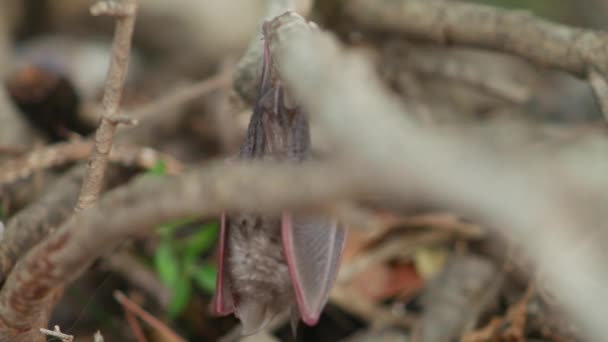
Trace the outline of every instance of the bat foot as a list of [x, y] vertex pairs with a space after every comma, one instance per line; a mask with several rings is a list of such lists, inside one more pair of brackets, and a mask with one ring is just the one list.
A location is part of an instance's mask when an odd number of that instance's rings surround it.
[[237, 305], [236, 315], [242, 324], [241, 335], [246, 336], [256, 334], [265, 328], [274, 316], [268, 309], [268, 306], [255, 300], [244, 300]]

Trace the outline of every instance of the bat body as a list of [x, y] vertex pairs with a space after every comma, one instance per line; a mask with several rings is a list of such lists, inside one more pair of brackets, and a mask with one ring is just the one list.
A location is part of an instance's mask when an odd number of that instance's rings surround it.
[[[217, 290], [214, 302], [214, 308], [217, 314], [224, 315], [234, 313], [240, 320], [243, 326], [243, 334], [252, 334], [263, 328], [278, 314], [289, 311], [292, 317], [292, 327], [301, 319], [308, 325], [316, 324], [335, 280], [345, 240], [345, 229], [334, 220], [326, 217], [296, 216], [284, 212], [280, 217], [265, 216], [255, 213], [222, 214], [218, 264]], [[239, 157], [245, 160], [265, 158], [297, 162], [310, 158], [310, 134], [306, 115], [298, 108], [287, 108], [283, 89], [278, 81], [272, 80], [267, 33], [269, 23], [265, 23], [264, 61], [259, 95]]]

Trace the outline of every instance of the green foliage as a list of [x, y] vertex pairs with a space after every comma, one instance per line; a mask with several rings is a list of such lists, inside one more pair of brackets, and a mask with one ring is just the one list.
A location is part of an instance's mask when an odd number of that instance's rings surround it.
[[146, 174], [158, 176], [162, 176], [166, 175], [167, 172], [166, 167], [166, 163], [162, 160], [158, 160], [156, 164], [150, 169], [146, 172]]
[[217, 270], [216, 266], [211, 264], [207, 264], [201, 266], [192, 273], [195, 284], [199, 286], [203, 290], [209, 292], [215, 292]]
[[217, 239], [219, 227], [216, 223], [208, 224], [200, 227], [196, 233], [184, 239], [178, 239], [174, 237], [176, 230], [184, 225], [193, 223], [193, 219], [182, 219], [162, 225], [158, 230], [161, 237], [159, 245], [154, 256], [154, 265], [160, 278], [173, 292], [173, 297], [168, 308], [168, 315], [173, 318], [180, 314], [187, 306], [190, 301], [193, 284], [207, 293], [212, 293], [215, 289], [216, 267], [208, 263], [200, 263], [198, 259], [201, 254], [209, 251]]

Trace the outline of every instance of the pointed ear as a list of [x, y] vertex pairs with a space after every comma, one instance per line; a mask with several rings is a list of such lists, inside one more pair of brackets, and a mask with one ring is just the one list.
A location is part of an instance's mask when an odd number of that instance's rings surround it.
[[337, 221], [322, 217], [292, 217], [288, 214], [284, 214], [282, 218], [282, 234], [284, 250], [296, 297], [299, 311], [303, 321], [310, 326], [316, 324], [328, 299], [330, 291], [335, 281], [345, 241], [346, 232], [344, 227], [338, 225]]
[[225, 255], [229, 252], [227, 246], [227, 237], [228, 231], [227, 219], [225, 213], [222, 213], [220, 223], [220, 235], [219, 240], [218, 255], [217, 259], [218, 263], [218, 273], [216, 279], [216, 290], [213, 303], [215, 313], [219, 315], [226, 315], [231, 314], [234, 310], [234, 303], [231, 291], [231, 287], [228, 276], [226, 278], [226, 269], [225, 264], [228, 257]]

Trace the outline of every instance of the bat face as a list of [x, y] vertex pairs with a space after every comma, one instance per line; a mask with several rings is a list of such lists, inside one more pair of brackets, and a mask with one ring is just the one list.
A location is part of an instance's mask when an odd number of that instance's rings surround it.
[[[296, 216], [286, 213], [278, 217], [268, 217], [253, 213], [222, 214], [218, 263], [217, 291], [214, 300], [214, 308], [217, 314], [224, 315], [234, 313], [240, 320], [243, 326], [242, 334], [252, 334], [262, 329], [279, 313], [291, 312], [293, 326], [301, 319], [308, 325], [316, 324], [325, 305], [336, 277], [345, 239], [346, 230], [334, 220], [326, 217]], [[268, 39], [264, 41], [264, 62], [259, 95], [239, 157], [243, 159], [264, 158], [268, 157], [295, 162], [307, 159], [310, 155], [310, 136], [307, 118], [299, 108], [290, 109], [285, 105], [284, 92], [280, 85], [273, 85], [270, 75], [270, 57]], [[267, 38], [268, 23], [264, 23], [264, 31]]]

